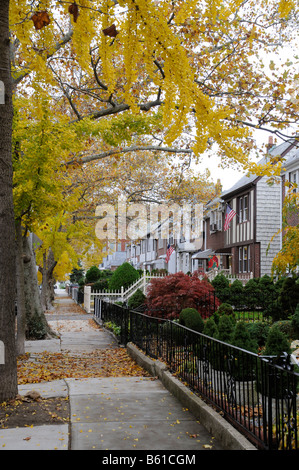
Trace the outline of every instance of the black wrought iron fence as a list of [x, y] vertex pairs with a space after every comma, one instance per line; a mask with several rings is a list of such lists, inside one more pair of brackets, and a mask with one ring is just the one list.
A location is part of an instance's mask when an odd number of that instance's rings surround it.
[[234, 292], [227, 289], [222, 292], [221, 295], [217, 295], [216, 291], [203, 296], [198, 305], [198, 310], [201, 311], [202, 306], [204, 311], [209, 314], [204, 316], [211, 316], [218, 308], [219, 304], [226, 303], [231, 305], [239, 318], [245, 321], [265, 320], [277, 315], [277, 292], [269, 292], [266, 294], [260, 291], [254, 292], [242, 290], [242, 293]]
[[111, 321], [120, 327], [120, 340], [123, 344], [133, 342], [149, 356], [160, 359], [168, 365], [170, 370], [185, 381], [191, 389], [219, 410], [228, 421], [248, 438], [258, 449], [275, 450], [299, 450], [298, 423], [299, 419], [298, 398], [299, 375], [294, 369], [290, 356], [286, 354], [281, 357], [263, 357], [191, 330], [173, 321], [150, 316], [124, 308], [120, 306], [95, 299], [94, 313], [96, 317], [104, 322]]

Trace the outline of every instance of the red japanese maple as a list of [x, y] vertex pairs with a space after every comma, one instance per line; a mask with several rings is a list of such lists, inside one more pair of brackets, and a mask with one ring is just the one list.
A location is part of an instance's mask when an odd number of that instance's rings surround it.
[[187, 308], [196, 308], [204, 319], [208, 317], [220, 306], [220, 301], [216, 298], [214, 289], [207, 279], [200, 280], [196, 274], [190, 275], [179, 272], [180, 273], [171, 274], [163, 278], [153, 279], [150, 284], [148, 289], [146, 302], [147, 308], [146, 314], [161, 318], [174, 319], [178, 318], [182, 309]]

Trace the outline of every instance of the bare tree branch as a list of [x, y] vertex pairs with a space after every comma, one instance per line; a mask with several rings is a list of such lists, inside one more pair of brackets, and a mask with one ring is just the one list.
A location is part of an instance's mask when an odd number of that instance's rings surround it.
[[194, 152], [190, 149], [186, 149], [165, 147], [155, 146], [151, 145], [147, 146], [142, 146], [132, 145], [134, 146], [127, 147], [121, 148], [123, 147], [116, 148], [103, 152], [99, 154], [90, 155], [81, 157], [82, 158], [72, 160], [66, 163], [67, 165], [71, 165], [75, 163], [83, 164], [88, 163], [92, 161], [99, 160], [115, 155], [132, 152], [141, 151], [155, 151], [173, 153], [177, 153], [191, 154]]

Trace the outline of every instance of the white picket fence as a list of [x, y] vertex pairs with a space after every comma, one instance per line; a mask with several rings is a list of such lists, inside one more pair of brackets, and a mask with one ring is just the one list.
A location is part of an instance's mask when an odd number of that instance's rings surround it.
[[[126, 290], [122, 287], [120, 291], [111, 292], [105, 291], [91, 292], [91, 286], [84, 286], [84, 308], [87, 313], [91, 313], [93, 308], [94, 302], [95, 297], [111, 302], [127, 302], [130, 297], [140, 288], [145, 295], [146, 291], [146, 287], [152, 279], [164, 277], [166, 275], [152, 275], [148, 274], [144, 271], [143, 276], [134, 283]], [[236, 279], [240, 279], [244, 286], [249, 279], [253, 278], [253, 273], [248, 273], [240, 274], [233, 276], [231, 275], [230, 270], [220, 270], [216, 269], [205, 273], [202, 277], [206, 275], [211, 282], [215, 278], [217, 274], [222, 273], [232, 282]], [[72, 293], [72, 297], [75, 301], [76, 293], [74, 288]]]
[[206, 277], [211, 281], [219, 274], [224, 274], [227, 279], [232, 283], [235, 279], [237, 279], [241, 281], [244, 286], [248, 281], [249, 280], [253, 278], [253, 274], [252, 272], [246, 273], [240, 273], [233, 275], [231, 274], [231, 270], [229, 269], [219, 269], [215, 268], [199, 276], [201, 278]]
[[130, 297], [139, 289], [145, 294], [147, 286], [152, 279], [164, 277], [164, 275], [149, 275], [144, 272], [143, 276], [134, 283], [128, 288], [126, 289], [122, 286], [121, 290], [113, 292], [109, 291], [105, 291], [91, 292], [91, 286], [84, 286], [84, 308], [87, 313], [91, 313], [94, 304], [94, 300], [96, 297], [107, 301], [114, 302], [118, 301], [123, 302], [127, 302]]

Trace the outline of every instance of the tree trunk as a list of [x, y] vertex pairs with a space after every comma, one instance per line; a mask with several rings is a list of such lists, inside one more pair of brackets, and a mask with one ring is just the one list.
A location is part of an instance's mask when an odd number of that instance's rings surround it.
[[51, 310], [53, 307], [54, 293], [54, 289], [55, 281], [53, 277], [53, 272], [57, 263], [54, 258], [54, 255], [50, 247], [49, 251], [44, 253], [43, 258], [43, 266], [41, 270], [42, 276], [42, 285], [41, 300], [44, 311]]
[[22, 231], [21, 220], [17, 220], [16, 223], [16, 281], [17, 303], [17, 336], [16, 343], [17, 355], [25, 354], [25, 342], [26, 322], [25, 303], [24, 280], [24, 259], [23, 254]]
[[31, 237], [23, 237], [23, 251], [25, 258], [27, 261], [24, 265], [25, 296], [26, 320], [26, 339], [45, 339], [49, 337], [55, 336], [48, 324], [42, 307], [41, 300], [40, 291], [37, 280], [37, 271], [35, 257], [31, 244]]
[[0, 5], [0, 78], [1, 82], [0, 123], [0, 348], [4, 350], [4, 357], [0, 358], [0, 402], [14, 398], [17, 393], [17, 375], [15, 333], [15, 296], [16, 292], [15, 279], [15, 229], [13, 203], [12, 182], [12, 120], [13, 114], [9, 48], [9, 0], [1, 0]]

